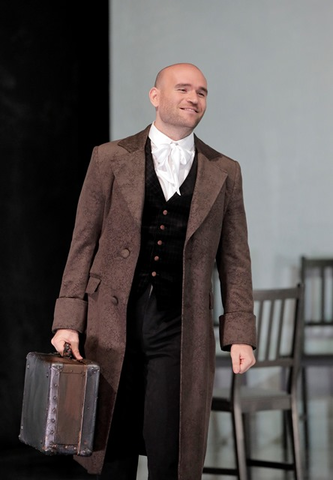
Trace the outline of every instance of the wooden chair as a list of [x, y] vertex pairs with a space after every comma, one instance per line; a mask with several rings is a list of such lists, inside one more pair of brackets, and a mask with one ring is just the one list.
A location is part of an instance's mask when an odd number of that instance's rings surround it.
[[305, 447], [308, 456], [310, 449], [309, 443], [308, 412], [308, 382], [307, 367], [320, 367], [333, 366], [333, 258], [311, 258], [303, 256], [301, 259], [301, 281], [304, 286], [304, 326], [301, 361], [301, 381], [303, 412]]
[[[302, 325], [303, 286], [294, 288], [259, 290], [254, 290], [255, 310], [257, 319], [258, 346], [256, 352], [256, 365], [248, 372], [243, 375], [231, 375], [231, 386], [227, 389], [214, 390], [212, 405], [212, 411], [221, 412], [229, 412], [232, 417], [232, 426], [236, 468], [213, 467], [205, 466], [202, 474], [227, 475], [237, 476], [239, 480], [246, 480], [251, 477], [251, 467], [262, 467], [294, 471], [295, 479], [302, 480], [302, 465], [299, 432], [299, 415], [297, 401], [297, 382], [300, 364]], [[284, 419], [288, 422], [288, 437], [290, 441], [292, 455], [292, 461], [259, 460], [251, 458], [249, 422], [249, 415], [261, 411], [274, 411], [281, 411]], [[255, 387], [244, 381], [251, 372], [253, 385], [253, 376], [260, 378], [259, 369], [272, 369], [265, 371], [271, 373], [276, 379], [276, 371], [279, 370], [277, 386], [262, 385]]]

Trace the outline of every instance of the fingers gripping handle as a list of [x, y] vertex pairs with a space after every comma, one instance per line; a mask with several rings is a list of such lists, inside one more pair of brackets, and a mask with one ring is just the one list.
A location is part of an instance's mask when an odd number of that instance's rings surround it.
[[70, 343], [66, 342], [65, 343], [63, 353], [63, 357], [70, 358], [74, 358], [73, 356], [72, 349]]

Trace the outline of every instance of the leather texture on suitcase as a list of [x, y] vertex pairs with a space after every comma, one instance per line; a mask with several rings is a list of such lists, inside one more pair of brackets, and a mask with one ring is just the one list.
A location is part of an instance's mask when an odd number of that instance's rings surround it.
[[26, 367], [20, 433], [19, 440], [46, 454], [67, 454], [83, 456], [88, 456], [92, 454], [100, 369], [97, 363], [85, 359], [80, 361], [69, 358], [62, 357], [56, 353], [50, 354], [31, 352], [26, 356]]

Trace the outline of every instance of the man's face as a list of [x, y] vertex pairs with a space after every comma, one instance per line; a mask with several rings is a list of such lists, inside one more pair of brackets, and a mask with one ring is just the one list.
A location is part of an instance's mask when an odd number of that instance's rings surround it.
[[204, 114], [206, 109], [207, 89], [207, 83], [205, 78], [199, 69], [192, 65], [184, 64], [168, 67], [162, 74], [155, 87], [150, 92], [150, 97], [151, 101], [156, 108], [156, 115], [155, 124], [158, 129], [170, 137], [176, 140], [184, 137], [190, 134], [200, 121]]

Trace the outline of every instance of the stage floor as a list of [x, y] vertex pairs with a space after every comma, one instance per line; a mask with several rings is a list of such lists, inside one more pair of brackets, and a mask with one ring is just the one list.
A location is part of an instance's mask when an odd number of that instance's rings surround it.
[[[63, 456], [46, 456], [30, 447], [21, 444], [18, 449], [0, 452], [0, 480], [94, 480], [94, 476], [87, 474], [84, 469], [69, 457]], [[311, 447], [309, 459], [309, 469], [305, 473], [304, 480], [332, 480], [333, 462], [332, 448], [333, 442], [333, 399], [331, 393], [324, 392], [319, 387], [312, 391], [312, 396], [309, 403], [310, 417], [310, 437]], [[206, 465], [223, 464], [227, 466], [233, 466], [233, 453], [230, 432], [230, 415], [222, 414], [224, 418], [215, 419], [212, 415], [206, 461]], [[279, 429], [281, 425], [279, 418], [270, 413], [269, 418], [265, 417], [256, 421], [251, 447], [255, 450], [257, 456], [262, 455], [267, 459], [272, 458], [278, 459], [282, 453]], [[290, 471], [287, 476], [284, 472], [256, 468], [251, 471], [253, 480], [290, 480], [294, 477]], [[142, 457], [140, 460], [137, 480], [147, 480], [146, 458]], [[333, 372], [323, 368], [319, 375], [326, 380], [326, 389], [332, 391], [329, 379], [331, 378]], [[203, 480], [234, 480], [235, 477], [203, 475]]]

